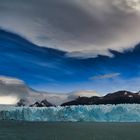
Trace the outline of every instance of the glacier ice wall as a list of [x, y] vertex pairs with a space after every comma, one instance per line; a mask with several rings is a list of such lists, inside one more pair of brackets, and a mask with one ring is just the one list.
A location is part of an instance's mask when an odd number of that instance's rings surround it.
[[104, 122], [140, 122], [140, 105], [136, 104], [122, 104], [120, 105], [102, 105], [82, 106], [78, 106], [58, 107], [42, 108], [38, 108], [32, 107], [34, 108], [26, 107], [1, 107], [0, 110], [0, 120], [10, 120], [29, 121], [75, 121], [73, 122], [80, 121], [85, 121]]

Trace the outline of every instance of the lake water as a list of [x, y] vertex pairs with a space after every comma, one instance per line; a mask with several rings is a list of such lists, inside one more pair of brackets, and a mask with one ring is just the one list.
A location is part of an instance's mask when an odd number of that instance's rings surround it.
[[90, 123], [80, 122], [76, 123], [68, 122], [67, 123], [59, 122], [60, 123], [54, 122], [49, 123], [47, 122], [25, 122], [5, 121], [0, 121], [0, 140], [140, 140], [140, 123]]

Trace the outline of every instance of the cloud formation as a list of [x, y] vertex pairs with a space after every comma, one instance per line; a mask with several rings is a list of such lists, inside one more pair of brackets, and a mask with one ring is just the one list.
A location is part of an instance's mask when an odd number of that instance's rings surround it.
[[0, 82], [1, 84], [12, 85], [12, 84], [15, 85], [21, 85], [25, 83], [23, 81], [16, 78], [13, 78], [5, 76], [0, 76]]
[[[0, 74], [7, 76], [15, 77], [24, 81], [32, 88], [40, 91], [40, 90], [52, 92], [67, 93], [74, 91], [85, 90], [94, 90], [100, 93], [106, 93], [111, 92], [113, 87], [117, 90], [129, 90], [134, 89], [139, 90], [138, 83], [134, 82], [137, 87], [132, 85], [131, 80], [136, 79], [140, 77], [140, 44], [138, 45], [132, 50], [125, 51], [121, 53], [115, 51], [111, 51], [114, 57], [101, 56], [101, 55], [95, 58], [89, 59], [84, 59], [70, 58], [66, 57], [64, 52], [47, 48], [39, 47], [31, 43], [17, 35], [7, 32], [0, 30]], [[116, 73], [120, 73], [121, 75], [114, 78], [102, 79], [98, 79], [90, 80], [90, 77], [98, 76], [106, 74], [113, 74]], [[121, 79], [124, 83], [122, 84], [118, 84]]]
[[0, 104], [5, 105], [12, 105], [17, 103], [18, 102], [18, 98], [17, 97], [9, 96], [0, 96]]
[[121, 74], [119, 73], [109, 73], [111, 74], [107, 74], [95, 76], [90, 78], [91, 80], [100, 79], [108, 79], [117, 77]]
[[139, 27], [140, 21], [140, 0], [79, 0], [58, 0], [60, 1], [52, 0], [25, 0], [24, 2], [21, 0], [12, 0], [12, 4], [10, 0], [1, 0], [0, 7], [0, 27], [17, 33], [25, 37], [35, 43], [44, 46], [59, 49], [67, 52], [68, 56], [77, 57], [94, 57], [101, 54], [112, 56], [108, 49], [114, 49], [112, 50], [122, 51], [126, 49], [134, 47], [140, 40], [140, 31]]
[[101, 96], [94, 91], [81, 91], [69, 93], [62, 94], [58, 93], [52, 93], [46, 92], [36, 91], [27, 86], [23, 81], [15, 78], [3, 76], [0, 76], [0, 104], [16, 104], [20, 99], [24, 99], [25, 100], [27, 105], [30, 105], [37, 101], [40, 101], [46, 99], [50, 102], [56, 105], [59, 105], [65, 102], [67, 102], [77, 98], [80, 96], [84, 96], [88, 97], [95, 96]]

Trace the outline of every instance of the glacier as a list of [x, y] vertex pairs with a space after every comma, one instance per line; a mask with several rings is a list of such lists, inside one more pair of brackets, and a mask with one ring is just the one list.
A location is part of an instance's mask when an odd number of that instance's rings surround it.
[[33, 107], [0, 107], [0, 120], [8, 120], [27, 121], [51, 121], [49, 122], [56, 121], [61, 121], [65, 122], [69, 121], [76, 122], [81, 121], [85, 122], [83, 121], [89, 122], [87, 121], [98, 122], [140, 122], [140, 104], [120, 104], [118, 105], [100, 105], [80, 106], [72, 106], [60, 107], [62, 106], [54, 107], [48, 107], [50, 108], [45, 107], [41, 108]]

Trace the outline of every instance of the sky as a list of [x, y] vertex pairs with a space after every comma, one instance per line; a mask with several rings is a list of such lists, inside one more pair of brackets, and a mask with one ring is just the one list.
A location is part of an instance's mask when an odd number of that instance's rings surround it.
[[140, 91], [140, 85], [140, 39], [140, 0], [62, 0], [12, 0], [12, 4], [10, 0], [1, 0], [0, 3], [0, 75], [16, 78], [24, 81], [27, 85], [36, 90], [63, 93], [84, 90], [92, 90], [102, 94], [113, 92], [119, 90]]

